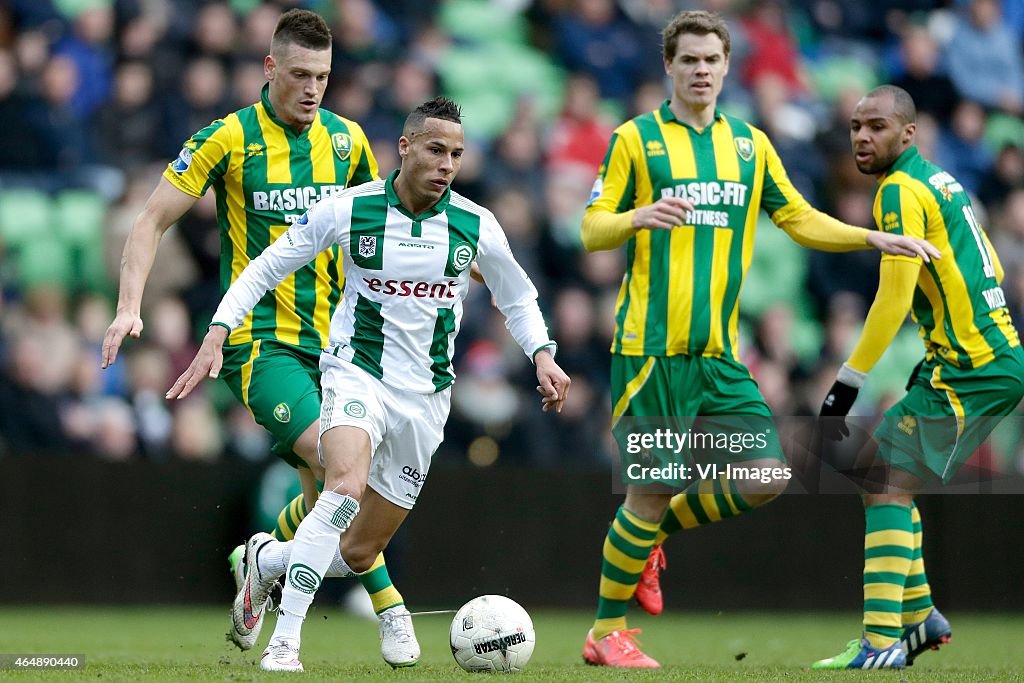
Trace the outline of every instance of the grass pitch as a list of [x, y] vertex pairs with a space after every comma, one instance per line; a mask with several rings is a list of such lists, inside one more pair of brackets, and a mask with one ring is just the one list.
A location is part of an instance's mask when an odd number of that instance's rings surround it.
[[[585, 666], [581, 659], [582, 642], [592, 616], [588, 613], [532, 610], [538, 643], [530, 665], [517, 678], [523, 681], [839, 681], [1024, 681], [1024, 616], [991, 616], [947, 614], [953, 624], [954, 640], [940, 652], [922, 654], [914, 667], [903, 671], [855, 672], [818, 672], [808, 669], [810, 661], [837, 653], [860, 630], [858, 614], [738, 614], [674, 613], [654, 618], [634, 614], [630, 625], [645, 629], [640, 637], [645, 651], [662, 662], [663, 669], [655, 672], [609, 670]], [[261, 673], [257, 659], [273, 625], [269, 623], [256, 649], [242, 654], [224, 639], [229, 619], [227, 607], [79, 608], [0, 608], [0, 653], [85, 655], [86, 669], [72, 672], [0, 671], [0, 679], [31, 680], [164, 681], [199, 680], [224, 681], [279, 680], [295, 675]], [[417, 617], [415, 623], [423, 658], [415, 668], [393, 671], [380, 660], [375, 622], [349, 616], [334, 608], [313, 608], [304, 629], [302, 657], [307, 673], [294, 678], [304, 681], [390, 681], [480, 680], [486, 675], [465, 673], [456, 666], [448, 650], [449, 615]]]

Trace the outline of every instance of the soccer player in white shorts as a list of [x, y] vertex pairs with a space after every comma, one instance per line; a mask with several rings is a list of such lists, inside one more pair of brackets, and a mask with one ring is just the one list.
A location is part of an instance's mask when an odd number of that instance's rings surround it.
[[[204, 376], [216, 377], [222, 361], [221, 347], [229, 331], [244, 325], [251, 310], [263, 296], [312, 259], [342, 258], [346, 282], [343, 299], [331, 316], [329, 341], [321, 356], [322, 390], [320, 457], [326, 472], [324, 492], [299, 526], [292, 543], [281, 543], [259, 534], [249, 541], [247, 586], [236, 599], [232, 618], [237, 629], [264, 607], [270, 585], [284, 574], [281, 611], [260, 667], [273, 671], [303, 671], [298, 657], [302, 622], [323, 577], [366, 572], [407, 516], [422, 489], [447, 418], [454, 375], [451, 360], [472, 265], [475, 261], [513, 337], [535, 365], [543, 409], [561, 410], [571, 381], [554, 361], [555, 343], [550, 339], [537, 303], [537, 291], [512, 255], [504, 235], [492, 213], [449, 189], [460, 166], [465, 145], [459, 107], [447, 98], [437, 98], [418, 107], [407, 119], [398, 145], [402, 166], [385, 180], [367, 183], [323, 200], [296, 220], [281, 237], [248, 265], [225, 294], [197, 356], [167, 394], [167, 398], [185, 398]], [[412, 629], [407, 611], [386, 628]]]

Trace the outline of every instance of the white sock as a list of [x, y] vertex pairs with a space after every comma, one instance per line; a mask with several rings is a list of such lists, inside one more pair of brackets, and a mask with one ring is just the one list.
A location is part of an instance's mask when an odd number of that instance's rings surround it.
[[299, 640], [302, 622], [325, 574], [339, 550], [340, 535], [348, 528], [359, 509], [358, 501], [351, 497], [331, 492], [324, 492], [320, 497], [310, 512], [300, 524], [291, 545], [291, 557], [285, 574], [286, 578], [282, 595], [281, 614], [277, 621], [271, 640], [285, 637]]
[[283, 542], [276, 540], [265, 545], [257, 555], [257, 566], [261, 576], [268, 576], [277, 578], [284, 574], [287, 568], [291, 553], [292, 541]]
[[[262, 576], [271, 576], [277, 579], [284, 574], [288, 566], [292, 552], [292, 541], [283, 542], [275, 541], [263, 547], [257, 557], [258, 567]], [[341, 555], [340, 546], [336, 548], [335, 555], [325, 574], [325, 578], [332, 577], [344, 577], [353, 576], [353, 572]]]
[[325, 575], [327, 577], [347, 577], [356, 575], [341, 555], [340, 547], [338, 547], [332, 562]]

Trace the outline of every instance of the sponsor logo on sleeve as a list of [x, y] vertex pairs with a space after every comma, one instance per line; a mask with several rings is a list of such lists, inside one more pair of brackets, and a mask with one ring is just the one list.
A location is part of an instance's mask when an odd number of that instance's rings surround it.
[[896, 212], [888, 212], [883, 217], [883, 223], [882, 227], [885, 232], [893, 232], [899, 230], [901, 227], [899, 216]]
[[603, 179], [600, 175], [594, 182], [587, 205], [589, 206], [600, 197], [603, 191]]
[[192, 151], [187, 144], [182, 149], [176, 159], [172, 162], [171, 167], [176, 173], [181, 174], [188, 170], [192, 161]]

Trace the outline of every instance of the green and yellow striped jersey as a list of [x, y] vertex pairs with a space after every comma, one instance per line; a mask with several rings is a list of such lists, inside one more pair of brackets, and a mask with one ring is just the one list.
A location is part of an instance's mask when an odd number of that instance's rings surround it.
[[[164, 172], [165, 179], [190, 196], [201, 197], [212, 184], [215, 192], [221, 244], [220, 287], [223, 295], [253, 257], [258, 256], [317, 201], [340, 193], [346, 187], [376, 180], [379, 172], [364, 132], [357, 123], [321, 109], [308, 129], [299, 134], [276, 118], [265, 85], [259, 102], [215, 121], [192, 136], [185, 144], [180, 155]], [[277, 289], [266, 294], [245, 320], [228, 338], [229, 345], [272, 339], [285, 344], [319, 350], [327, 344], [331, 317], [340, 299], [344, 279], [337, 247], [332, 247], [287, 278]]]
[[[874, 219], [880, 230], [926, 239], [941, 252], [943, 258], [923, 264], [912, 303], [912, 316], [919, 325], [929, 359], [934, 355], [955, 366], [963, 368], [979, 367], [990, 361], [1000, 352], [1020, 345], [1019, 336], [1012, 323], [999, 282], [1001, 271], [997, 256], [975, 215], [969, 197], [960, 184], [947, 172], [923, 158], [914, 146], [903, 153], [881, 179], [874, 205]], [[882, 258], [908, 258], [887, 255]]]
[[673, 195], [689, 200], [694, 206], [686, 225], [670, 230], [639, 230], [628, 242], [626, 271], [616, 304], [616, 329], [611, 351], [623, 355], [666, 356], [682, 354], [737, 358], [738, 306], [742, 281], [751, 261], [759, 211], [763, 208], [777, 225], [812, 208], [790, 183], [778, 155], [763, 132], [741, 120], [716, 111], [714, 123], [699, 131], [675, 118], [667, 102], [659, 109], [636, 117], [615, 129], [587, 210], [621, 213]]

